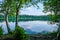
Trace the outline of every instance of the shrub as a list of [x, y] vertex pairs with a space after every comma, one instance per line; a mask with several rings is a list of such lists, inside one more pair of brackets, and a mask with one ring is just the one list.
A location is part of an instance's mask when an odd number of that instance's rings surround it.
[[1, 26], [0, 27], [0, 38], [3, 34], [3, 30]]
[[17, 26], [15, 30], [13, 35], [15, 39], [16, 40], [25, 40], [26, 39], [25, 30], [21, 27]]

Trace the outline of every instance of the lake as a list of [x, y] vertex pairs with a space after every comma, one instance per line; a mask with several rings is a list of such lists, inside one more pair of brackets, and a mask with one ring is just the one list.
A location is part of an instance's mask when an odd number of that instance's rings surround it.
[[[55, 24], [51, 24], [47, 21], [20, 21], [19, 20], [18, 25], [22, 27], [26, 30], [27, 29], [29, 29], [35, 32], [40, 32], [45, 31], [50, 32], [57, 31], [58, 26]], [[0, 22], [0, 27], [1, 25], [4, 30], [4, 33], [7, 33], [7, 30], [5, 20], [4, 22]], [[15, 22], [9, 22], [10, 28], [12, 30], [14, 30], [15, 26]]]

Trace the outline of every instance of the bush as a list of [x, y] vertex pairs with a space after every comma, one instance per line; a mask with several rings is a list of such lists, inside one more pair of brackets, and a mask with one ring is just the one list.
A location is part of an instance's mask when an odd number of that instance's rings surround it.
[[1, 26], [0, 27], [0, 38], [3, 34], [3, 30]]
[[25, 40], [26, 39], [25, 30], [21, 27], [17, 26], [13, 34], [13, 35], [15, 39], [16, 40]]

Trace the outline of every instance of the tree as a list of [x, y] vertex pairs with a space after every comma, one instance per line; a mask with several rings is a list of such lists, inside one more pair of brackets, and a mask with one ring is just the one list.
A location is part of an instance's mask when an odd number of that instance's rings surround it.
[[[54, 21], [51, 22], [58, 22], [60, 26], [60, 1], [58, 0], [43, 0], [44, 10], [44, 12], [50, 12], [55, 14], [53, 15], [52, 16], [52, 17]], [[60, 31], [59, 33], [60, 29], [60, 27], [59, 25], [57, 36], [59, 34], [60, 37]]]
[[60, 14], [59, 15], [60, 9], [60, 1], [58, 0], [45, 0], [44, 2], [43, 0], [44, 10], [42, 11], [47, 12], [55, 13], [54, 14], [55, 20], [54, 18], [55, 22], [56, 22], [60, 21], [55, 19], [60, 19], [58, 18]]
[[13, 14], [15, 12], [14, 8], [12, 4], [12, 0], [2, 0], [2, 3], [0, 8], [1, 8], [0, 12], [4, 14], [5, 15], [5, 19], [8, 32], [9, 34], [10, 32], [10, 30], [8, 22], [8, 16]]
[[[28, 7], [32, 5], [38, 5], [36, 4], [40, 1], [36, 0], [14, 0], [14, 3], [16, 11], [16, 22], [15, 26], [16, 24], [15, 29], [16, 33], [15, 31], [15, 37], [19, 37], [17, 38], [15, 39], [19, 40], [17, 39], [23, 40], [24, 39], [25, 40], [24, 35], [25, 37], [25, 34], [23, 30], [24, 29], [21, 29], [18, 25], [18, 18], [19, 10], [20, 12], [21, 8], [26, 7]], [[19, 35], [20, 35], [21, 36], [19, 36]]]
[[34, 5], [38, 6], [37, 3], [41, 1], [39, 0], [14, 0], [16, 9], [16, 28], [18, 25], [18, 18], [19, 10], [20, 12], [21, 8], [26, 7], [28, 7], [32, 5], [34, 6]]

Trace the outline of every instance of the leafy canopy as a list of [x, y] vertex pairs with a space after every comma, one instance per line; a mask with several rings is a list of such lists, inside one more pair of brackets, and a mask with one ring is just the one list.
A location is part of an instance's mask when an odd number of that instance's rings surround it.
[[59, 22], [60, 20], [60, 15], [59, 17], [60, 13], [60, 1], [58, 0], [43, 0], [44, 10], [42, 11], [46, 12], [50, 12], [55, 14], [53, 15], [54, 17], [55, 22]]

